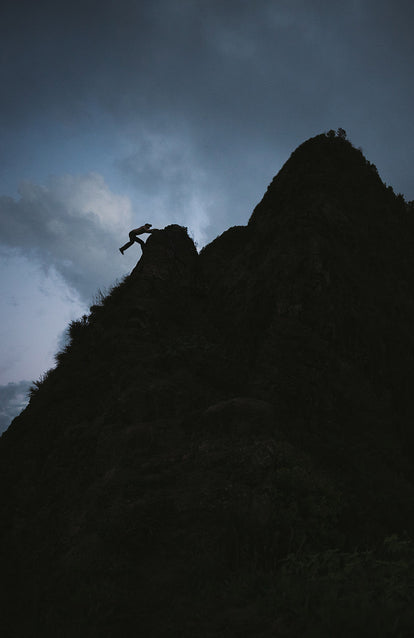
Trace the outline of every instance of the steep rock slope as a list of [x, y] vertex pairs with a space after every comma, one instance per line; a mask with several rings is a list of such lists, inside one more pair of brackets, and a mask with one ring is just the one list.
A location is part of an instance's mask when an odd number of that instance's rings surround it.
[[30, 404], [1, 439], [1, 551], [4, 612], [2, 621], [7, 635], [290, 636], [311, 635], [384, 635], [398, 626], [399, 635], [410, 635], [414, 626], [409, 601], [413, 558], [407, 536], [414, 532], [412, 440], [414, 346], [410, 328], [414, 318], [413, 222], [406, 204], [383, 185], [374, 167], [344, 139], [320, 135], [299, 146], [274, 180], [246, 226], [230, 228], [198, 255], [184, 228], [172, 225], [152, 235], [135, 270], [85, 317], [69, 326], [70, 344], [58, 357], [58, 365], [35, 387]]
[[[300, 146], [272, 182], [246, 227], [230, 229], [203, 251], [200, 256], [216, 283], [212, 314], [222, 323], [221, 328], [237, 350], [243, 347], [246, 364], [246, 392], [287, 408], [289, 437], [302, 444], [322, 461], [324, 466], [343, 474], [351, 459], [367, 469], [367, 462], [373, 463], [366, 477], [374, 494], [380, 489], [375, 483], [378, 472], [383, 481], [387, 467], [412, 478], [413, 431], [412, 424], [414, 405], [412, 393], [414, 340], [412, 329], [414, 272], [412, 211], [382, 183], [375, 168], [345, 139], [319, 135]], [[404, 525], [407, 510], [399, 508], [398, 499], [390, 502], [390, 519]], [[361, 493], [361, 475], [352, 469], [349, 474]], [[365, 501], [360, 512], [364, 518]]]

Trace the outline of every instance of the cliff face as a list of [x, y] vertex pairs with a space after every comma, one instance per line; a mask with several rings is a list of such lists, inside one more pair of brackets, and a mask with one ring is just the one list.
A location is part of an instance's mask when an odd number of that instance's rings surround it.
[[[113, 635], [184, 636], [299, 635], [311, 623], [316, 635], [375, 635], [375, 625], [394, 627], [396, 615], [409, 636], [414, 620], [390, 583], [395, 575], [407, 596], [413, 560], [409, 543], [394, 536], [413, 533], [413, 404], [414, 339], [411, 328], [414, 316], [413, 222], [405, 202], [382, 183], [374, 167], [344, 139], [321, 135], [299, 146], [274, 180], [246, 226], [232, 227], [198, 254], [185, 229], [173, 225], [150, 235], [145, 252], [131, 275], [85, 317], [69, 327], [71, 343], [58, 357], [58, 364], [34, 390], [31, 402], [0, 440], [2, 508], [1, 539], [5, 611], [2, 620], [10, 635]], [[365, 605], [355, 623], [346, 611], [364, 593]], [[309, 606], [309, 574], [315, 599]], [[366, 583], [379, 582], [375, 591]]]

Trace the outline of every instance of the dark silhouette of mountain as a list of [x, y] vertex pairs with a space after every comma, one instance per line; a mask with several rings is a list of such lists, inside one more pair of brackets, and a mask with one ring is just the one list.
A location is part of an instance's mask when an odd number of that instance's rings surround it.
[[181, 637], [412, 636], [414, 629], [412, 598], [414, 555], [411, 544], [414, 524], [414, 393], [414, 264], [412, 207], [383, 184], [376, 170], [339, 130], [312, 138], [299, 147], [276, 176], [246, 225], [230, 228], [198, 254], [185, 228], [173, 224], [152, 234], [134, 271], [87, 315], [69, 326], [70, 344], [57, 357], [57, 366], [33, 386], [30, 404], [0, 439], [2, 624], [4, 636], [116, 636]]

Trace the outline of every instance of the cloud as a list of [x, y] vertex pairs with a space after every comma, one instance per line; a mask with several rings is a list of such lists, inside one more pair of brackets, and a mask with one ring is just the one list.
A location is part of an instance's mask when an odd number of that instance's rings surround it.
[[[20, 15], [14, 15], [9, 30], [5, 27], [2, 45], [13, 64], [4, 70], [3, 84], [9, 87], [1, 106], [7, 119], [39, 117], [46, 111], [55, 118], [79, 122], [87, 119], [92, 104], [109, 111], [128, 126], [131, 120], [175, 124], [183, 121], [197, 127], [206, 125], [207, 133], [211, 119], [219, 128], [221, 121], [230, 136], [235, 118], [246, 127], [258, 124], [252, 117], [256, 112], [264, 126], [263, 109], [268, 119], [270, 105], [274, 115], [291, 113], [282, 107], [286, 100], [291, 108], [303, 94], [303, 81], [308, 85], [309, 65], [313, 65], [311, 76], [322, 75], [330, 57], [326, 55], [325, 45], [339, 35], [349, 9], [336, 6], [334, 11], [329, 9], [331, 2], [320, 1], [310, 8], [305, 0], [284, 2], [229, 0], [225, 2], [205, 0], [196, 1], [149, 0], [138, 3], [128, 0], [117, 3], [102, 0], [97, 11], [93, 10], [93, 2], [84, 1], [82, 9], [74, 3], [67, 4], [62, 11], [36, 3], [17, 32], [11, 25], [22, 22]], [[284, 82], [290, 80], [290, 95], [279, 95]], [[30, 58], [19, 52], [30, 49]], [[321, 68], [315, 69], [315, 60]], [[340, 66], [347, 67], [343, 59]]]
[[21, 381], [17, 383], [9, 383], [6, 385], [0, 385], [0, 433], [4, 432], [7, 429], [14, 417], [18, 415], [26, 406], [28, 402], [28, 393], [31, 383], [27, 381]]
[[4, 196], [0, 197], [0, 236], [2, 245], [14, 249], [41, 264], [46, 271], [52, 267], [62, 276], [68, 286], [76, 290], [82, 298], [88, 300], [99, 286], [105, 286], [124, 273], [123, 265], [119, 260], [118, 248], [132, 223], [132, 210], [129, 198], [112, 193], [101, 175], [94, 173], [79, 176], [67, 175], [49, 178], [45, 186], [26, 181], [21, 183], [19, 189], [19, 199]]
[[80, 299], [77, 292], [69, 288], [67, 284], [52, 266], [45, 273], [45, 268], [32, 260], [30, 261], [13, 249], [4, 247], [0, 252], [0, 298], [2, 302], [2, 315], [0, 325], [0, 385], [10, 381], [17, 382], [23, 379], [36, 379], [46, 370], [53, 366], [58, 336], [70, 320], [77, 318], [88, 311], [88, 305]]
[[188, 227], [190, 233], [201, 247], [207, 240], [207, 232], [214, 209], [220, 205], [220, 194], [217, 184], [212, 184], [212, 176], [208, 174], [189, 139], [181, 138], [171, 135], [163, 135], [153, 132], [146, 132], [136, 143], [136, 150], [118, 162], [118, 168], [130, 184], [135, 187], [137, 200], [142, 217], [151, 222], [154, 218], [157, 224], [164, 226], [170, 223], [177, 223]]
[[[8, 88], [1, 103], [0, 149], [2, 165], [22, 165], [35, 153], [35, 166], [46, 162], [44, 147], [62, 149], [62, 140], [79, 140], [72, 163], [81, 163], [87, 154], [90, 167], [97, 171], [103, 155], [112, 155], [117, 140], [139, 137], [142, 129], [156, 132], [161, 136], [190, 136], [199, 149], [198, 160], [205, 149], [210, 163], [217, 160], [217, 171], [226, 170], [230, 175], [227, 191], [231, 191], [231, 173], [237, 171], [240, 184], [251, 178], [244, 163], [246, 154], [261, 152], [264, 156], [256, 170], [266, 171], [266, 159], [272, 148], [287, 158], [294, 147], [313, 134], [342, 125], [357, 145], [361, 144], [380, 169], [379, 154], [389, 174], [398, 177], [397, 190], [412, 190], [412, 145], [407, 142], [413, 130], [409, 111], [414, 89], [408, 80], [412, 63], [412, 41], [410, 29], [414, 9], [406, 0], [396, 0], [392, 5], [384, 0], [352, 0], [342, 3], [320, 0], [310, 3], [305, 0], [258, 0], [254, 3], [243, 0], [144, 0], [138, 3], [131, 0], [87, 0], [60, 5], [42, 0], [20, 8], [20, 3], [9, 3], [2, 19], [4, 61], [0, 82]], [[403, 176], [392, 166], [403, 164], [397, 155], [406, 157]], [[99, 146], [98, 141], [111, 134], [115, 143]], [[96, 156], [88, 155], [95, 138]], [[62, 165], [71, 153], [57, 158]], [[40, 150], [34, 150], [33, 131]]]

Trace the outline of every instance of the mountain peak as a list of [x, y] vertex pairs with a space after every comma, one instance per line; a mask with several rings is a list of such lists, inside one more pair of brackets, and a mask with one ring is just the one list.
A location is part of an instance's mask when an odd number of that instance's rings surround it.
[[378, 174], [376, 167], [365, 158], [361, 150], [357, 149], [342, 135], [337, 136], [333, 131], [326, 134], [321, 134], [309, 139], [297, 148], [270, 184], [262, 200], [255, 209], [250, 219], [250, 225], [263, 229], [270, 222], [273, 216], [296, 211], [296, 217], [298, 224], [305, 213], [319, 212], [327, 203], [341, 209], [343, 213], [352, 217], [364, 210], [366, 214], [378, 207], [382, 209], [392, 207], [394, 195], [391, 189], [387, 189]]

